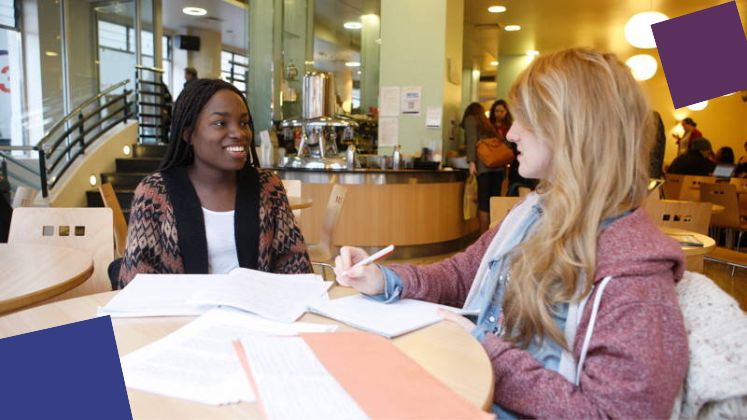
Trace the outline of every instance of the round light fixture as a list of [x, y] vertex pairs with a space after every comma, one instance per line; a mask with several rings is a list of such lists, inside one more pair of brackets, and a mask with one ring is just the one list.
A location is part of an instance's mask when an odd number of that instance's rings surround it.
[[700, 111], [704, 109], [708, 106], [708, 100], [700, 102], [687, 106], [688, 110], [689, 109], [692, 111]]
[[345, 22], [343, 25], [344, 28], [349, 29], [361, 29], [362, 27], [363, 26], [361, 22], [351, 21], [349, 22]]
[[131, 147], [129, 145], [125, 145], [124, 147], [123, 145], [123, 151], [124, 155], [125, 155], [129, 156], [131, 152]]
[[360, 62], [350, 61], [345, 63], [345, 66], [350, 67], [360, 67]]
[[510, 32], [522, 30], [520, 25], [508, 25], [504, 27], [504, 30]]
[[95, 175], [90, 175], [89, 178], [89, 184], [92, 186], [96, 186], [97, 182], [97, 176]]
[[506, 11], [508, 9], [504, 6], [499, 5], [496, 5], [488, 7], [488, 12], [493, 13], [502, 13]]
[[645, 49], [656, 48], [656, 44], [651, 27], [652, 24], [658, 23], [670, 19], [664, 13], [650, 11], [636, 14], [629, 19], [624, 28], [624, 32], [625, 38], [632, 46]]
[[626, 60], [626, 64], [631, 70], [634, 78], [639, 81], [644, 81], [653, 77], [656, 73], [658, 66], [656, 59], [652, 56], [647, 54], [642, 54], [638, 55], [635, 55]]
[[192, 16], [203, 16], [207, 14], [207, 10], [203, 8], [197, 7], [187, 6], [189, 7], [184, 7], [182, 10], [183, 13]]
[[498, 66], [499, 62], [500, 61], [494, 60], [490, 62], [490, 65], [493, 66]]
[[526, 53], [528, 56], [535, 57], [539, 55], [539, 51], [535, 50], [530, 50]]

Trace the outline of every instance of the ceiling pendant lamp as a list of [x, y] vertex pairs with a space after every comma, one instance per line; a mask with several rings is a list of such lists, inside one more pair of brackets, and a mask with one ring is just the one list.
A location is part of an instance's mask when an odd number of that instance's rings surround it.
[[665, 14], [653, 11], [648, 11], [635, 14], [629, 19], [625, 25], [624, 32], [625, 38], [629, 44], [635, 47], [644, 49], [657, 48], [651, 27], [651, 25], [670, 19]]
[[639, 54], [631, 57], [626, 60], [625, 64], [631, 69], [633, 77], [638, 81], [644, 81], [652, 78], [656, 73], [658, 66], [656, 59], [652, 56], [647, 54]]

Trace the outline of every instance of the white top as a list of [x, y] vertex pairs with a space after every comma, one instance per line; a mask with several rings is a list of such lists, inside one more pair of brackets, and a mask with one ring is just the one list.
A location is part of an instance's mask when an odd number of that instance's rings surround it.
[[205, 223], [205, 227], [208, 255], [208, 273], [213, 274], [226, 274], [235, 268], [239, 267], [235, 238], [234, 221], [234, 217], [235, 211], [217, 212], [202, 208]]

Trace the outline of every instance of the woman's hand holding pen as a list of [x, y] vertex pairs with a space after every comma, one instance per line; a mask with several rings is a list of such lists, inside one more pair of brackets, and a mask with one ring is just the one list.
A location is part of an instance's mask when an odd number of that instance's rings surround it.
[[377, 295], [384, 292], [384, 277], [380, 268], [373, 264], [353, 266], [367, 258], [368, 254], [360, 248], [344, 246], [340, 250], [340, 255], [335, 258], [335, 266], [334, 270], [338, 283], [344, 286], [352, 287], [364, 294], [371, 295]]

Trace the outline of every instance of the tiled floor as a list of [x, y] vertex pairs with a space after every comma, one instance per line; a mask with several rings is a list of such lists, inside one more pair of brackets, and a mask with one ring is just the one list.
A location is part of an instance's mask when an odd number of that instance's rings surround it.
[[[747, 311], [747, 270], [737, 268], [733, 276], [731, 275], [732, 271], [731, 267], [713, 262], [705, 261], [704, 266], [704, 274], [715, 282], [720, 287], [735, 298], [740, 305], [743, 311]], [[440, 261], [453, 255], [453, 253], [442, 255], [405, 260], [388, 260], [384, 262], [385, 265], [393, 263], [403, 263], [428, 264]]]

